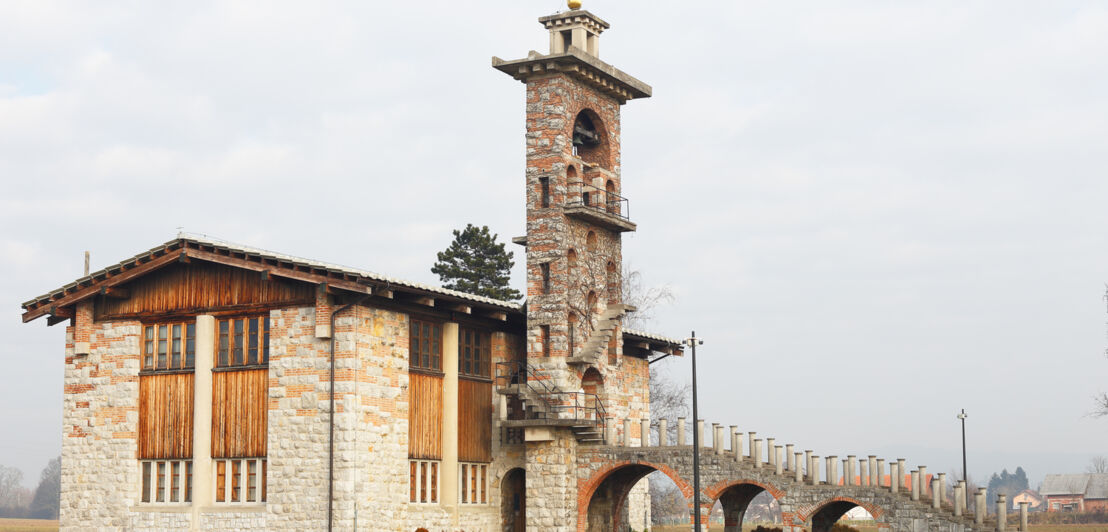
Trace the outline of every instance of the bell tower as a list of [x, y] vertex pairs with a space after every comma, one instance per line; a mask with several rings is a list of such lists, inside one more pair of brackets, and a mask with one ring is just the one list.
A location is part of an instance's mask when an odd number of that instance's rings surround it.
[[549, 371], [560, 388], [578, 390], [582, 372], [591, 367], [606, 375], [620, 363], [619, 319], [629, 310], [621, 303], [621, 234], [637, 229], [630, 218], [629, 201], [621, 195], [620, 147], [620, 109], [627, 101], [651, 96], [651, 87], [599, 59], [600, 36], [610, 24], [580, 7], [580, 2], [570, 2], [571, 10], [539, 18], [539, 22], [549, 31], [550, 50], [546, 55], [532, 50], [525, 59], [507, 61], [493, 57], [492, 66], [526, 84], [526, 191], [527, 235], [513, 240], [526, 246], [528, 339], [528, 364]]
[[[620, 110], [628, 100], [650, 97], [652, 87], [599, 59], [600, 36], [610, 25], [571, 0], [569, 10], [538, 19], [549, 32], [549, 52], [530, 51], [526, 58], [514, 60], [491, 59], [493, 67], [526, 84], [526, 235], [512, 240], [526, 247], [527, 295], [527, 367], [556, 389], [555, 400], [575, 404], [564, 411], [546, 401], [542, 408], [553, 409], [526, 424], [526, 482], [528, 495], [542, 496], [558, 530], [575, 530], [577, 502], [573, 493], [558, 497], [556, 486], [575, 485], [572, 466], [564, 471], [551, 469], [550, 464], [569, 464], [578, 444], [629, 442], [640, 437], [637, 427], [625, 434], [624, 418], [648, 416], [647, 369], [645, 359], [624, 359], [620, 319], [633, 309], [623, 304], [621, 296], [621, 234], [637, 229], [630, 217], [629, 202], [621, 193], [620, 144]], [[539, 523], [528, 514], [528, 529], [551, 530], [549, 522]]]

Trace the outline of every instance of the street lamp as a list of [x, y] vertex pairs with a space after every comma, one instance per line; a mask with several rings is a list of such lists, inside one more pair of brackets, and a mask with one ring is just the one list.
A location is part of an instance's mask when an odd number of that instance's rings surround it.
[[963, 408], [957, 418], [961, 420], [962, 436], [963, 471], [963, 480], [968, 486], [966, 463], [966, 450], [965, 427], [965, 421], [968, 416]]
[[694, 513], [694, 532], [701, 532], [701, 516], [699, 500], [700, 490], [699, 457], [700, 440], [697, 425], [699, 419], [698, 415], [696, 357], [696, 345], [703, 345], [703, 340], [696, 337], [693, 330], [691, 336], [682, 342], [691, 348], [692, 372], [692, 411], [694, 424], [693, 439]]

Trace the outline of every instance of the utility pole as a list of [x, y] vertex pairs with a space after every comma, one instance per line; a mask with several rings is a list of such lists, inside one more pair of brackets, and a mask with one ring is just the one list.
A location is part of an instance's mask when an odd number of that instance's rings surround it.
[[963, 471], [963, 481], [968, 484], [966, 462], [966, 448], [965, 425], [965, 421], [968, 416], [963, 408], [957, 418], [961, 420], [962, 436]]
[[691, 336], [684, 341], [691, 349], [692, 371], [692, 408], [694, 428], [693, 433], [693, 443], [694, 509], [694, 532], [701, 532], [700, 482], [699, 459], [700, 440], [697, 425], [699, 419], [698, 414], [698, 405], [696, 359], [696, 345], [703, 345], [703, 340], [697, 338], [693, 330]]

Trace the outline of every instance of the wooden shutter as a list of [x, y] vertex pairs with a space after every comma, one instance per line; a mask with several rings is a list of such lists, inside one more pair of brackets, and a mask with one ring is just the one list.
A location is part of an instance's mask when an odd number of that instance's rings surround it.
[[267, 452], [268, 373], [267, 369], [223, 371], [213, 372], [212, 422], [211, 437], [211, 454], [212, 458], [265, 457]]
[[409, 374], [409, 403], [410, 407], [409, 428], [409, 458], [439, 460], [442, 456], [443, 377], [423, 374], [414, 372]]
[[139, 410], [138, 459], [186, 459], [192, 457], [194, 375], [190, 373], [142, 375], [139, 380]]
[[458, 461], [487, 463], [492, 461], [491, 450], [493, 405], [492, 400], [492, 384], [489, 382], [459, 378]]

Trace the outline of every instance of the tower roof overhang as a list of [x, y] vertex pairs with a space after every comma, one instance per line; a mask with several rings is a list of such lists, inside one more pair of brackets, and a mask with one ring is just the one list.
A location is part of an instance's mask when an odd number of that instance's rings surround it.
[[560, 73], [570, 76], [618, 100], [621, 104], [633, 99], [651, 97], [652, 89], [649, 85], [576, 47], [571, 45], [565, 54], [544, 55], [532, 50], [525, 59], [511, 60], [504, 60], [494, 56], [491, 61], [493, 67], [525, 83], [531, 78]]

